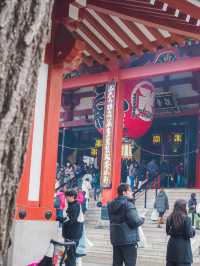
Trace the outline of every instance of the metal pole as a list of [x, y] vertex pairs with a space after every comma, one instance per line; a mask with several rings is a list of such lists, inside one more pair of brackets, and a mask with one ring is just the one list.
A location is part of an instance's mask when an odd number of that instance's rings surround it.
[[65, 128], [63, 128], [63, 130], [62, 134], [63, 132], [62, 137], [62, 144], [61, 157], [61, 168], [63, 165], [64, 151], [64, 147], [65, 133]]
[[158, 192], [158, 177], [157, 175], [156, 182], [156, 191], [155, 192], [157, 198]]
[[145, 196], [144, 207], [146, 210], [147, 206], [147, 188], [145, 188]]

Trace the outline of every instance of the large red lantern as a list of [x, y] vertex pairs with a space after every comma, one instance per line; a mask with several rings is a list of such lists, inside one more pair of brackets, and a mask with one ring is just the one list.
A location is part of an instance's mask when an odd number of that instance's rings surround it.
[[125, 106], [124, 122], [125, 134], [129, 137], [135, 139], [142, 137], [150, 128], [152, 124], [154, 113], [155, 90], [153, 84], [148, 81], [144, 81], [136, 82], [130, 81], [125, 83], [124, 94], [125, 102], [124, 106]]

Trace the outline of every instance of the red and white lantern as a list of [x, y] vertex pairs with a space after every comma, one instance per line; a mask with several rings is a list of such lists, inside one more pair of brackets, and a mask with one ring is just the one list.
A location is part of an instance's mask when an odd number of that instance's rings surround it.
[[147, 81], [141, 81], [137, 83], [133, 82], [134, 81], [130, 81], [125, 84], [124, 93], [125, 91], [125, 104], [124, 125], [126, 136], [135, 139], [142, 137], [150, 128], [152, 124], [154, 115], [155, 88], [151, 82]]

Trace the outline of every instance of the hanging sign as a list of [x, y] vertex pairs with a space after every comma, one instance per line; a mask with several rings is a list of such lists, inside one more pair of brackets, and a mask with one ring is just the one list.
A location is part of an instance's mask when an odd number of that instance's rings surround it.
[[116, 83], [117, 82], [113, 81], [106, 85], [106, 95], [105, 108], [104, 117], [105, 117], [103, 133], [102, 160], [102, 164], [101, 171], [102, 175], [101, 176], [101, 186], [104, 188], [111, 188], [112, 186], [112, 155], [113, 145], [114, 127], [113, 123], [114, 119], [115, 104], [116, 88]]
[[176, 100], [172, 92], [164, 92], [156, 94], [155, 103], [155, 107], [157, 111], [161, 111], [166, 112], [176, 111], [178, 110], [178, 106], [177, 105]]

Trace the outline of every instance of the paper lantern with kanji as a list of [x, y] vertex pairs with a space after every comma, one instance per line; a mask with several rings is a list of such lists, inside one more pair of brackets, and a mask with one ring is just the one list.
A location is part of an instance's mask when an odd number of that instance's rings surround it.
[[152, 83], [148, 81], [141, 81], [137, 83], [132, 81], [128, 81], [130, 82], [125, 83], [124, 94], [125, 94], [124, 99], [125, 114], [124, 115], [124, 122], [125, 134], [129, 137], [135, 139], [142, 137], [150, 128], [152, 124], [154, 112], [155, 89]]

